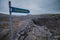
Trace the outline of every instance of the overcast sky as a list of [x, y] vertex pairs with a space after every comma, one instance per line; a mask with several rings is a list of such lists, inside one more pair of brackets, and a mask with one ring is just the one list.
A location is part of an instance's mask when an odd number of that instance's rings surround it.
[[[15, 7], [22, 8], [30, 10], [30, 14], [38, 14], [51, 13], [60, 13], [60, 0], [10, 0], [11, 2], [11, 6]], [[9, 4], [8, 6], [8, 0], [0, 0], [0, 12], [4, 13], [9, 14], [9, 6], [8, 8]], [[22, 15], [20, 13], [16, 14], [18, 13], [13, 13], [13, 15], [15, 14], [18, 15]]]

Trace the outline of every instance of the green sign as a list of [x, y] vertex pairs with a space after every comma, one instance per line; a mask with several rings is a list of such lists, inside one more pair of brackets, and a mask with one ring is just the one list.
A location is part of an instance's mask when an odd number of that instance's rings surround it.
[[30, 11], [26, 9], [17, 8], [15, 7], [11, 7], [11, 12], [22, 13], [30, 13]]

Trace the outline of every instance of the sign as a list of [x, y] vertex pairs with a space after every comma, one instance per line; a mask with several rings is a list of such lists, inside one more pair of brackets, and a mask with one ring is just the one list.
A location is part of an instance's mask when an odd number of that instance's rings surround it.
[[30, 11], [26, 9], [19, 8], [13, 7], [11, 7], [11, 12], [22, 13], [30, 13]]
[[24, 9], [13, 7], [11, 5], [11, 1], [9, 1], [9, 7], [10, 19], [10, 30], [11, 36], [11, 40], [14, 40], [13, 29], [12, 23], [13, 25], [12, 20], [13, 22], [12, 17], [12, 12], [21, 13], [30, 13], [30, 11], [26, 9]]

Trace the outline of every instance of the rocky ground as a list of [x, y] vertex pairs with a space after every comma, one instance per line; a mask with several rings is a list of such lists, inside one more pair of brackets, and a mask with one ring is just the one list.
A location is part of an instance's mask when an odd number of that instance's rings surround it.
[[18, 32], [16, 34], [15, 40], [50, 40], [51, 35], [52, 35], [47, 27], [43, 26], [41, 26], [34, 24], [35, 23], [31, 20], [27, 20], [25, 21], [24, 22], [24, 23], [20, 30], [18, 30]]
[[[30, 15], [30, 16], [29, 15], [24, 17], [24, 19], [19, 19], [18, 17], [13, 18], [13, 31], [14, 33], [13, 36], [14, 36], [14, 40], [60, 40], [60, 31], [59, 30], [60, 30], [60, 16], [55, 16], [53, 15], [53, 16], [50, 16], [50, 15], [49, 16], [47, 15], [40, 16], [39, 14], [38, 16], [32, 16]], [[0, 40], [12, 40], [10, 39], [10, 30], [9, 30], [9, 24], [8, 27], [6, 27], [7, 25], [6, 26], [4, 25], [5, 27], [2, 26], [2, 27], [0, 27], [0, 34], [1, 36], [0, 36]], [[0, 22], [2, 21], [0, 20]], [[1, 18], [0, 19], [1, 19]], [[26, 19], [25, 19], [26, 18]], [[1, 25], [0, 25], [1, 26]], [[3, 28], [2, 28], [3, 27]]]

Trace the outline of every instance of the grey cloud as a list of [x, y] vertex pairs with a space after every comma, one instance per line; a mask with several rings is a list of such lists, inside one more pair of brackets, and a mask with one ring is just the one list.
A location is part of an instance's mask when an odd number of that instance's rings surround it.
[[[12, 6], [16, 7], [21, 8], [29, 9], [31, 12], [31, 14], [36, 14], [39, 13], [37, 14], [46, 13], [53, 13], [60, 12], [60, 0], [11, 0]], [[0, 0], [0, 11], [4, 12], [8, 12], [8, 0]]]

